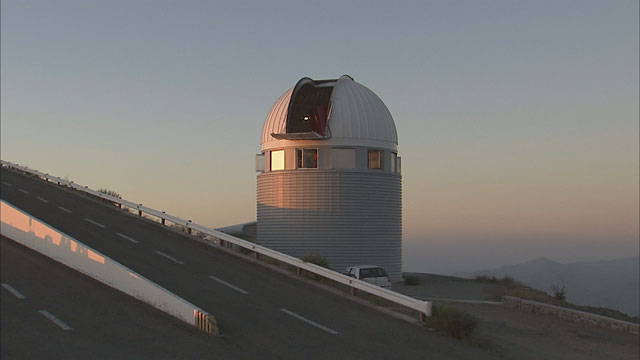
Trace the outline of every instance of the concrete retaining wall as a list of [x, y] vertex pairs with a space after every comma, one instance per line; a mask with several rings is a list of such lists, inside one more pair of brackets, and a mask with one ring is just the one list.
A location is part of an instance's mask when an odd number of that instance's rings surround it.
[[198, 327], [208, 333], [218, 333], [217, 324], [214, 317], [206, 312], [124, 266], [43, 222], [35, 218], [1, 199], [0, 206], [0, 234], [53, 259], [69, 267], [94, 278], [103, 283], [138, 299], [181, 320]]
[[572, 322], [582, 323], [597, 327], [633, 334], [639, 335], [639, 324], [632, 323], [603, 316], [572, 309], [557, 306], [518, 298], [505, 295], [502, 299], [503, 306], [530, 312], [537, 314], [550, 315]]

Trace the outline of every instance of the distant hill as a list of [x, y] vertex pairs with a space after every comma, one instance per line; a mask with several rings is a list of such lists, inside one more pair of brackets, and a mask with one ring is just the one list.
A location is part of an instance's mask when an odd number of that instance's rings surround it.
[[499, 278], [508, 276], [534, 288], [550, 293], [553, 285], [559, 285], [564, 284], [568, 301], [577, 304], [612, 308], [633, 316], [638, 316], [640, 312], [640, 257], [631, 257], [605, 261], [589, 262], [580, 262], [564, 264], [555, 262], [545, 258], [538, 258], [524, 263], [470, 273], [457, 273], [453, 276], [472, 278], [483, 275]]

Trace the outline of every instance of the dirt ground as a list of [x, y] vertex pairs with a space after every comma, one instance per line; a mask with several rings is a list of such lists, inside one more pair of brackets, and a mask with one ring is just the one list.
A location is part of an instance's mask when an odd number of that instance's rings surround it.
[[415, 297], [446, 299], [470, 300], [485, 301], [500, 301], [500, 297], [495, 294], [500, 292], [501, 285], [489, 283], [484, 283], [471, 279], [466, 279], [432, 274], [404, 273], [404, 276], [411, 276], [419, 279], [420, 285], [409, 286], [402, 283], [393, 283], [393, 290]]
[[[640, 337], [608, 330], [600, 329], [581, 324], [572, 323], [551, 316], [537, 315], [518, 310], [505, 308], [500, 305], [463, 303], [434, 300], [434, 304], [444, 304], [464, 310], [472, 314], [478, 321], [477, 337], [489, 352], [495, 352], [509, 359], [586, 359], [631, 359], [636, 360], [640, 358]], [[416, 297], [467, 300], [494, 301], [497, 292], [494, 284], [482, 283], [472, 280], [426, 274], [411, 274], [420, 278], [420, 285], [412, 286], [401, 284], [394, 284], [394, 290]]]

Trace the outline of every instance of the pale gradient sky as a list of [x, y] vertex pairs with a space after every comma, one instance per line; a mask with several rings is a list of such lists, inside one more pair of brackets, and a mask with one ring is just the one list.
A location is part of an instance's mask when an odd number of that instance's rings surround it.
[[383, 2], [362, 1], [276, 2], [266, 4], [250, 1], [1, 1], [1, 157], [96, 188], [105, 187], [116, 190], [126, 198], [213, 227], [255, 220], [255, 187], [254, 154], [260, 151], [259, 137], [264, 118], [277, 98], [303, 76], [322, 79], [348, 74], [378, 94], [395, 117], [403, 163], [404, 270], [446, 273], [510, 264], [542, 256], [558, 261], [596, 260], [638, 255], [639, 181], [639, 1], [449, 1]]

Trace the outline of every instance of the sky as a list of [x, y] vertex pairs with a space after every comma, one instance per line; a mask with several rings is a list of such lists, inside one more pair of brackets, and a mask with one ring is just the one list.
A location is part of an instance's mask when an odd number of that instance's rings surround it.
[[386, 103], [396, 122], [403, 175], [403, 270], [448, 274], [513, 264], [543, 256], [561, 262], [601, 260], [639, 255], [639, 1], [302, 1], [255, 2], [251, 1], [27, 1], [1, 0], [0, 19], [0, 158], [18, 163], [92, 187], [113, 189], [127, 199], [213, 228], [255, 220], [256, 202], [255, 153], [259, 153], [262, 124], [274, 101], [301, 78], [328, 79], [347, 74], [376, 93]]

